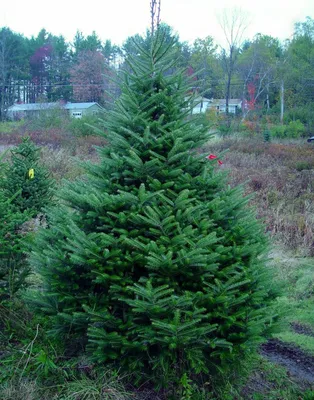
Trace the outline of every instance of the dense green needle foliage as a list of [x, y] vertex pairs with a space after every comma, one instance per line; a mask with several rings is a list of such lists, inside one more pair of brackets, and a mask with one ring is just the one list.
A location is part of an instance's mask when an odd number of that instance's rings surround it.
[[17, 210], [12, 205], [14, 198], [20, 194], [18, 193], [10, 198], [6, 198], [2, 189], [5, 177], [8, 170], [8, 164], [1, 161], [3, 157], [0, 157], [0, 303], [12, 298], [19, 289], [25, 285], [25, 279], [29, 272], [29, 267], [25, 261], [26, 246], [25, 248], [25, 233], [22, 229], [23, 225], [30, 217], [28, 213]]
[[224, 367], [254, 348], [272, 320], [272, 312], [269, 306], [273, 293], [265, 263], [266, 239], [240, 188], [229, 188], [225, 174], [219, 170], [216, 160], [210, 160], [198, 151], [210, 139], [209, 128], [191, 115], [192, 101], [183, 71], [174, 72], [173, 43], [165, 40], [161, 30], [153, 39], [149, 37], [138, 48], [138, 56], [129, 56], [129, 69], [121, 85], [122, 94], [113, 111], [108, 114], [105, 123], [108, 145], [99, 149], [100, 161], [98, 165], [87, 165], [85, 178], [66, 185], [61, 194], [63, 205], [51, 210], [49, 217], [49, 229], [44, 229], [37, 237], [37, 243], [31, 256], [31, 263], [45, 280], [45, 291], [32, 299], [43, 311], [51, 316], [51, 333], [64, 339], [80, 340], [94, 360], [99, 363], [111, 362], [136, 374], [139, 381], [149, 376], [163, 386], [174, 377], [205, 372], [214, 373], [217, 367]]
[[27, 232], [23, 232], [22, 225], [31, 217], [25, 212], [21, 212], [15, 209], [10, 202], [10, 200], [6, 200], [0, 191], [0, 302], [12, 298], [18, 290], [25, 286], [25, 280], [29, 273], [29, 267], [25, 259], [26, 252], [25, 239]]
[[40, 148], [35, 145], [27, 136], [21, 144], [11, 150], [11, 165], [3, 184], [4, 193], [7, 198], [14, 197], [12, 203], [16, 208], [22, 212], [26, 210], [33, 216], [36, 216], [44, 207], [48, 206], [52, 198], [53, 180], [49, 178], [49, 172], [41, 165], [40, 158]]

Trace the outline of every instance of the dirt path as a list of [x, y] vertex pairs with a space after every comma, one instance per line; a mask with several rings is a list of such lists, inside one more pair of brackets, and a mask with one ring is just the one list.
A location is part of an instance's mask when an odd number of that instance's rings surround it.
[[295, 333], [304, 335], [312, 337], [314, 337], [314, 331], [311, 327], [301, 324], [297, 322], [292, 322], [290, 325], [292, 329]]
[[271, 339], [261, 347], [261, 355], [270, 361], [279, 364], [283, 366], [287, 369], [288, 373], [298, 381], [303, 383], [313, 385], [314, 383], [314, 356], [308, 354], [303, 351], [299, 348], [291, 344], [285, 343], [277, 339]]

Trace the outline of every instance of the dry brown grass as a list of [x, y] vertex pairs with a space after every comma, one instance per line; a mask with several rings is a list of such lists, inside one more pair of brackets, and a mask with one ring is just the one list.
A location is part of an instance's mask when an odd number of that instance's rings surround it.
[[314, 145], [306, 143], [295, 144], [289, 143], [265, 143], [254, 140], [235, 140], [229, 139], [208, 146], [209, 151], [217, 153], [228, 150], [224, 158], [224, 167], [230, 171], [230, 185], [245, 183], [245, 193], [254, 195], [251, 202], [256, 208], [258, 216], [265, 221], [265, 229], [274, 239], [278, 239], [285, 245], [306, 255], [314, 255]]
[[[0, 133], [0, 153], [11, 148], [16, 146], [22, 142], [23, 137], [29, 136], [34, 143], [41, 148], [41, 160], [51, 173], [53, 178], [59, 183], [63, 178], [72, 180], [82, 174], [82, 169], [79, 164], [82, 161], [96, 161], [98, 157], [96, 149], [97, 146], [102, 146], [106, 144], [104, 138], [97, 136], [93, 136], [79, 137], [69, 133], [61, 129], [55, 128], [37, 130], [31, 129], [25, 125], [18, 126], [18, 129], [8, 133]], [[10, 150], [6, 155], [6, 161], [10, 161]]]
[[50, 147], [46, 146], [42, 147], [41, 152], [41, 161], [44, 166], [50, 171], [51, 175], [56, 181], [58, 183], [60, 183], [62, 179], [72, 180], [78, 177], [84, 172], [81, 163], [85, 161], [98, 162], [98, 155], [95, 150], [89, 152], [87, 147], [83, 145], [84, 146], [77, 146], [74, 151], [71, 147], [56, 148], [54, 149]]
[[94, 151], [94, 147], [96, 146], [105, 144], [105, 140], [101, 137], [93, 135], [90, 135], [82, 137], [75, 135], [66, 129], [64, 128], [51, 127], [42, 129], [32, 127], [29, 123], [21, 125], [9, 132], [0, 132], [0, 146], [17, 145], [22, 142], [22, 137], [29, 136], [34, 143], [39, 146], [47, 146], [53, 149], [70, 148], [75, 153], [79, 148], [81, 152], [92, 154]]
[[0, 396], [1, 400], [57, 400], [59, 397], [52, 392], [46, 391], [44, 393], [39, 384], [35, 381], [30, 381], [26, 379], [21, 381], [17, 380], [8, 381], [0, 385]]
[[[246, 194], [254, 194], [251, 203], [256, 207], [258, 216], [265, 222], [265, 230], [275, 239], [292, 249], [300, 251], [304, 255], [314, 255], [314, 145], [305, 142], [283, 143], [264, 143], [260, 140], [254, 139], [238, 139], [229, 138], [208, 144], [206, 151], [218, 154], [226, 151], [223, 167], [229, 170], [229, 181], [231, 185], [244, 184]], [[97, 163], [98, 157], [94, 147], [100, 145], [106, 145], [104, 139], [96, 136], [80, 137], [72, 136], [56, 129], [51, 130], [27, 132], [36, 144], [42, 146], [42, 160], [58, 183], [64, 178], [71, 180], [81, 175], [83, 171], [79, 165], [79, 161], [89, 160]], [[5, 135], [0, 135], [0, 145], [17, 144], [21, 139], [21, 132]]]

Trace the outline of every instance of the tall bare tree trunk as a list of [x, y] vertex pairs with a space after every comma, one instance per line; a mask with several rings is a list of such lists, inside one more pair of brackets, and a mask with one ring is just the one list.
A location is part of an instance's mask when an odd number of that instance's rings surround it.
[[267, 83], [266, 90], [266, 101], [267, 113], [269, 112], [270, 108], [269, 93], [269, 83]]
[[153, 35], [155, 31], [158, 27], [160, 23], [160, 18], [161, 4], [161, 0], [151, 0], [150, 5], [151, 23], [151, 34]]
[[231, 87], [231, 81], [233, 73], [234, 65], [234, 51], [233, 46], [231, 46], [230, 51], [227, 69], [227, 78], [226, 95], [225, 93], [226, 101], [226, 114], [228, 117], [229, 111], [229, 103]]
[[219, 22], [224, 33], [225, 38], [227, 42], [227, 48], [223, 52], [223, 57], [225, 65], [225, 69], [227, 74], [227, 79], [225, 96], [226, 104], [226, 113], [228, 126], [230, 127], [231, 122], [229, 119], [229, 102], [230, 96], [231, 82], [238, 54], [238, 50], [242, 44], [242, 40], [244, 32], [247, 26], [247, 18], [245, 14], [239, 9], [234, 8], [231, 12], [224, 12]]
[[281, 83], [280, 94], [280, 103], [281, 107], [280, 112], [280, 120], [281, 124], [283, 124], [284, 110], [284, 82], [282, 79]]
[[4, 120], [5, 97], [6, 95], [6, 86], [7, 66], [7, 62], [6, 55], [7, 51], [6, 40], [6, 36], [4, 35], [1, 41], [0, 46], [1, 51], [0, 56], [0, 77], [1, 81], [0, 94], [1, 98], [0, 103], [0, 120]]

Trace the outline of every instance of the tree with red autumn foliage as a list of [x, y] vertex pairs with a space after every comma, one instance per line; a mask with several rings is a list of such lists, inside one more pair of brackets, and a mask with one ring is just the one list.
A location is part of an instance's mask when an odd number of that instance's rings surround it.
[[35, 50], [34, 54], [31, 56], [30, 61], [31, 72], [33, 88], [33, 92], [31, 96], [31, 101], [37, 101], [38, 97], [45, 94], [46, 87], [48, 83], [48, 70], [47, 65], [49, 64], [52, 52], [52, 47], [48, 42]]
[[247, 101], [247, 106], [248, 110], [254, 110], [255, 108], [256, 96], [255, 98], [256, 88], [253, 82], [251, 82], [247, 85], [247, 89], [249, 98]]
[[107, 69], [104, 56], [98, 51], [85, 50], [80, 52], [78, 56], [78, 63], [71, 69], [71, 82], [73, 86], [73, 97], [76, 102], [87, 102], [91, 101], [101, 103], [104, 101], [105, 82], [105, 78], [108, 74], [108, 69]]

